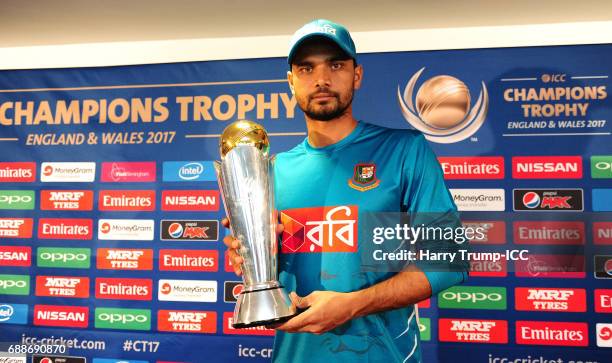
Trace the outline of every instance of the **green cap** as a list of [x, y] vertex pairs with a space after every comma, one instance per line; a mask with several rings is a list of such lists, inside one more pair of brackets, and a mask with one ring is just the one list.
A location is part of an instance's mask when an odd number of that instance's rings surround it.
[[316, 37], [323, 37], [332, 41], [337, 45], [352, 59], [356, 59], [356, 52], [355, 45], [348, 30], [344, 26], [325, 19], [317, 19], [305, 25], [297, 31], [293, 36], [290, 43], [290, 50], [287, 59], [289, 65], [290, 65], [295, 54], [300, 45], [306, 40]]

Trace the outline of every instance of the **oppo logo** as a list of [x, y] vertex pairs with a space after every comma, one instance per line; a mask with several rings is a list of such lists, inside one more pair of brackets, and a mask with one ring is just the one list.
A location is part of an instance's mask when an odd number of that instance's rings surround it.
[[497, 293], [488, 293], [488, 294], [480, 292], [459, 292], [447, 291], [442, 294], [442, 297], [447, 300], [459, 302], [472, 302], [474, 303], [482, 301], [489, 301], [496, 302], [500, 301], [504, 298], [501, 294]]
[[56, 253], [45, 252], [40, 254], [40, 257], [42, 260], [54, 262], [59, 261], [65, 262], [72, 261], [78, 261], [80, 262], [85, 261], [89, 258], [86, 254], [78, 253], [80, 254], [68, 253]]
[[612, 172], [612, 162], [605, 161], [595, 162], [595, 168], [601, 171], [608, 171]]
[[26, 288], [27, 286], [28, 285], [26, 281], [22, 280], [16, 280], [18, 281], [12, 280], [0, 280], [0, 289], [8, 289], [17, 287], [18, 288]]
[[108, 322], [112, 324], [115, 323], [125, 324], [136, 323], [145, 323], [148, 321], [148, 317], [146, 315], [138, 314], [139, 315], [131, 314], [120, 314], [106, 313], [102, 313], [97, 316], [100, 321]]
[[29, 203], [33, 201], [32, 197], [28, 195], [0, 195], [0, 203], [2, 203], [10, 205], [16, 203]]

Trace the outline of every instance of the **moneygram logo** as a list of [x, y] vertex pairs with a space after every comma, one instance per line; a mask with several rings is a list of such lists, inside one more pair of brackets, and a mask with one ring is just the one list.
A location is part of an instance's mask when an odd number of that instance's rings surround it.
[[516, 343], [526, 345], [572, 346], [588, 346], [588, 323], [560, 322], [524, 321], [516, 321]]
[[103, 162], [102, 167], [101, 182], [154, 182], [156, 179], [156, 162]]
[[504, 158], [500, 156], [484, 157], [475, 157], [439, 157], [438, 160], [442, 168], [444, 174], [444, 178], [448, 180], [463, 179], [504, 179]]
[[151, 330], [151, 314], [150, 310], [142, 309], [130, 309], [108, 308], [95, 308], [95, 328], [102, 329], [140, 330], [145, 331]]
[[36, 296], [55, 297], [80, 298], [89, 298], [89, 278], [87, 277], [48, 276], [39, 276], [36, 277], [36, 290], [35, 292]]
[[602, 245], [612, 245], [612, 222], [593, 222], [593, 240], [595, 244]]
[[496, 287], [454, 286], [438, 294], [438, 307], [449, 309], [473, 309], [496, 310], [506, 310], [507, 301], [506, 294], [506, 289], [501, 287]]
[[216, 175], [212, 161], [172, 161], [163, 163], [163, 182], [193, 182], [212, 181], [216, 181]]
[[591, 177], [595, 179], [607, 179], [612, 178], [612, 155], [600, 155], [598, 156], [591, 156], [590, 160], [591, 170]]
[[174, 310], [158, 310], [158, 331], [185, 333], [216, 333], [217, 314], [213, 311], [196, 311]]
[[153, 240], [154, 236], [154, 220], [140, 220], [118, 219], [100, 219], [98, 223], [98, 239], [101, 240], [143, 240], [141, 241]]
[[98, 207], [100, 211], [151, 211], [155, 210], [155, 190], [101, 190], [99, 193]]
[[214, 241], [218, 240], [218, 220], [161, 220], [161, 240], [170, 241], [176, 240], [197, 241]]
[[26, 304], [0, 303], [0, 324], [14, 324], [23, 325], [27, 324], [28, 314], [28, 305]]
[[58, 218], [39, 218], [38, 237], [40, 239], [65, 239], [88, 240], [92, 239], [93, 233], [93, 223], [91, 219], [80, 219]]
[[498, 261], [476, 260], [470, 260], [470, 269], [469, 276], [474, 277], [506, 277], [508, 269], [507, 268], [507, 261], [504, 257]]
[[152, 299], [153, 284], [151, 279], [135, 279], [113, 278], [96, 278], [96, 291], [95, 295], [97, 299], [135, 300], [141, 300], [146, 301]]
[[62, 268], [77, 268], [86, 269], [90, 268], [90, 259], [91, 251], [87, 248], [63, 248], [39, 247], [37, 250], [37, 267]]
[[97, 253], [97, 269], [122, 270], [152, 270], [153, 258], [153, 249], [126, 249], [104, 248], [98, 248]]
[[515, 211], [583, 211], [583, 189], [513, 189], [513, 206]]
[[185, 250], [163, 249], [159, 251], [159, 271], [183, 271], [206, 272], [214, 272], [218, 271], [218, 264], [219, 258], [217, 250]]
[[162, 192], [162, 211], [219, 211], [219, 192], [216, 190], [166, 190]]
[[512, 175], [514, 179], [578, 179], [582, 178], [582, 156], [528, 156], [518, 157], [512, 157]]
[[0, 266], [23, 267], [27, 267], [31, 266], [32, 254], [31, 247], [27, 246], [0, 246]]
[[594, 255], [594, 274], [596, 279], [612, 279], [612, 255]]
[[39, 305], [35, 305], [34, 310], [34, 325], [43, 326], [63, 327], [82, 328], [87, 328], [88, 324], [89, 308], [82, 306], [67, 306]]
[[515, 275], [518, 277], [557, 278], [585, 278], [585, 260], [584, 255], [554, 255], [530, 254], [527, 261], [523, 260], [519, 260], [515, 261]]
[[31, 238], [32, 234], [33, 218], [0, 218], [0, 238]]
[[479, 230], [483, 231], [484, 237], [482, 238], [475, 238], [469, 241], [474, 244], [485, 244], [489, 245], [498, 244], [502, 244], [506, 243], [506, 225], [504, 221], [462, 221], [462, 225], [466, 228], [471, 228], [475, 230]]
[[27, 182], [34, 182], [36, 179], [36, 163], [32, 162], [0, 162], [0, 183], [6, 182], [10, 183]]
[[555, 245], [580, 245], [585, 243], [585, 227], [584, 222], [578, 221], [547, 221], [538, 222], [526, 221], [519, 221], [513, 222], [514, 238], [514, 243], [520, 244]]
[[233, 328], [233, 312], [223, 312], [223, 333], [227, 335], [245, 335], [268, 336], [274, 336], [276, 330], [272, 329], [268, 329], [263, 326], [252, 327], [240, 329]]
[[30, 210], [34, 209], [35, 200], [34, 191], [28, 190], [0, 190], [0, 210]]
[[41, 210], [44, 210], [89, 211], [93, 209], [93, 191], [87, 190], [41, 190]]
[[95, 179], [96, 166], [95, 162], [43, 162], [41, 166], [41, 182], [93, 182]]
[[466, 319], [451, 319], [441, 318], [439, 321], [439, 340], [443, 342], [478, 343], [487, 343], [508, 344], [508, 323], [504, 320], [488, 320]]
[[612, 313], [612, 289], [595, 289], [595, 312], [602, 313]]
[[457, 206], [459, 211], [505, 211], [505, 193], [504, 189], [450, 189], [454, 201]]
[[596, 325], [597, 347], [612, 347], [612, 324], [606, 323], [597, 323]]
[[160, 279], [158, 285], [158, 301], [178, 301], [201, 302], [217, 302], [217, 281], [209, 280], [172, 280]]
[[30, 285], [30, 275], [20, 275], [4, 274], [0, 274], [0, 295], [29, 295]]
[[586, 289], [552, 288], [540, 288], [518, 287], [515, 290], [515, 304], [516, 310], [523, 311], [536, 311], [559, 312], [586, 312]]
[[224, 301], [230, 303], [235, 303], [238, 299], [239, 295], [241, 294], [244, 289], [243, 283], [239, 281], [224, 281]]
[[312, 253], [335, 252], [356, 252], [358, 248], [357, 232], [358, 224], [358, 206], [326, 206], [285, 210], [281, 212], [281, 222], [284, 226], [282, 237], [282, 253]]
[[481, 82], [481, 91], [473, 107], [469, 108], [472, 102], [468, 87], [460, 80], [449, 75], [441, 75], [433, 77], [422, 83], [414, 97], [414, 90], [420, 76], [426, 68], [423, 67], [413, 75], [407, 84], [402, 95], [398, 86], [397, 95], [402, 114], [408, 123], [414, 128], [422, 132], [428, 140], [438, 143], [453, 143], [461, 141], [473, 135], [481, 127], [485, 120], [488, 108], [488, 93], [484, 82]]

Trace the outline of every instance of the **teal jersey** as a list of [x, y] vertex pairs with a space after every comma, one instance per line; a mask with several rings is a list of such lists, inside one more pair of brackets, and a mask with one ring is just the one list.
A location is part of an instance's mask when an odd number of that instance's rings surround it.
[[[393, 272], [364, 272], [359, 252], [370, 242], [358, 240], [359, 216], [367, 212], [455, 212], [456, 208], [444, 183], [442, 171], [436, 158], [422, 135], [414, 130], [396, 130], [360, 122], [350, 134], [336, 144], [320, 148], [311, 147], [306, 139], [290, 151], [276, 155], [274, 164], [275, 194], [276, 206], [285, 229], [281, 237], [279, 256], [279, 280], [287, 291], [296, 291], [299, 296], [305, 296], [316, 290], [347, 292], [363, 289], [393, 276]], [[410, 306], [354, 319], [324, 334], [276, 332], [273, 362], [323, 362], [327, 363], [356, 362], [418, 362], [422, 359], [419, 347], [419, 331], [414, 307]], [[424, 271], [431, 285], [434, 294], [466, 279], [468, 272], [446, 272]]]

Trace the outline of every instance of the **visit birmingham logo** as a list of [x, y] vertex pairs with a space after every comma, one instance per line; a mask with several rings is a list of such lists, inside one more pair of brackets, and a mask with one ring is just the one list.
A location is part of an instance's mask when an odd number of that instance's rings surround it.
[[439, 75], [431, 78], [422, 83], [415, 95], [415, 87], [425, 68], [424, 66], [411, 77], [402, 93], [398, 84], [397, 95], [402, 114], [408, 123], [414, 128], [423, 133], [427, 140], [438, 143], [453, 143], [461, 141], [473, 135], [484, 123], [488, 109], [488, 93], [485, 84], [481, 82], [482, 87], [479, 95], [474, 105], [470, 107], [472, 102], [470, 92], [465, 83], [454, 77], [447, 75]]

